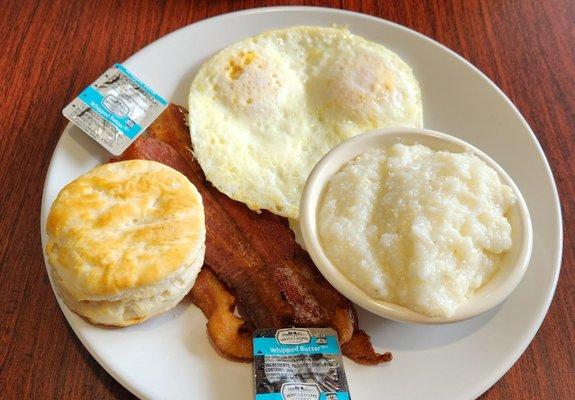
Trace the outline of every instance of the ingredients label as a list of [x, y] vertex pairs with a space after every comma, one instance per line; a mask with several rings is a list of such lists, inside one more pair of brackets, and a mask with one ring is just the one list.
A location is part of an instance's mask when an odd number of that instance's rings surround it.
[[325, 328], [290, 328], [281, 330], [264, 329], [255, 331], [253, 342], [254, 362], [255, 400], [348, 400], [350, 397], [338, 341], [337, 334], [333, 329]]
[[80, 95], [64, 108], [63, 115], [94, 139], [114, 155], [119, 155], [161, 114], [168, 104], [166, 100], [157, 94], [120, 64], [115, 64], [102, 75], [91, 85], [84, 90]]

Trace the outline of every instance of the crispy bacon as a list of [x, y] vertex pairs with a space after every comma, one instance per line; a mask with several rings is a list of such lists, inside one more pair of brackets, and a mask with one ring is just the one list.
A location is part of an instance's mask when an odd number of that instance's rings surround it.
[[208, 320], [207, 327], [208, 333], [215, 346], [225, 357], [238, 361], [250, 361], [252, 358], [252, 336], [250, 331], [246, 329], [244, 321], [233, 313], [235, 305], [235, 298], [223, 285], [208, 267], [204, 266], [200, 272], [190, 293], [191, 299], [202, 311]]
[[[236, 360], [246, 360], [248, 347], [245, 342], [251, 328], [277, 328], [291, 326], [332, 326], [338, 333], [344, 354], [361, 364], [375, 364], [390, 360], [390, 353], [382, 355], [375, 353], [367, 335], [358, 328], [357, 316], [350, 302], [332, 287], [319, 272], [307, 254], [295, 241], [293, 233], [288, 227], [287, 220], [265, 211], [258, 213], [250, 210], [242, 203], [234, 201], [217, 190], [207, 181], [190, 148], [189, 132], [185, 122], [187, 110], [171, 104], [164, 112], [132, 146], [119, 159], [146, 159], [161, 162], [185, 174], [201, 193], [206, 214], [206, 240], [205, 273], [200, 275], [192, 291], [192, 299], [202, 310], [208, 319], [208, 332], [213, 342], [223, 355]], [[235, 302], [245, 323], [232, 313]], [[218, 278], [224, 282], [227, 288], [219, 282]]]
[[353, 335], [349, 341], [342, 344], [342, 352], [351, 359], [360, 364], [367, 365], [376, 365], [384, 362], [388, 362], [392, 360], [392, 354], [388, 352], [381, 354], [375, 352], [368, 336], [363, 330], [357, 330]]
[[[232, 200], [224, 196], [221, 203], [253, 246], [254, 250], [258, 252], [268, 265], [279, 288], [288, 302], [294, 309], [293, 324], [301, 326], [330, 326], [334, 328], [343, 342], [349, 340], [356, 324], [356, 315], [351, 303], [331, 286], [327, 282], [313, 264], [307, 253], [295, 242], [294, 234], [289, 228], [286, 219], [274, 215], [267, 211], [263, 211], [259, 214], [249, 210], [244, 204]], [[338, 318], [334, 318], [337, 312]]]

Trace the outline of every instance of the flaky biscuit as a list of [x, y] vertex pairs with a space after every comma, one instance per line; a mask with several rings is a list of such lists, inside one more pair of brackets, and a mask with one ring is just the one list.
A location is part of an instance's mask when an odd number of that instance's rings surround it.
[[132, 160], [100, 166], [71, 182], [59, 194], [52, 206], [47, 223], [48, 242], [46, 250], [54, 282], [65, 303], [73, 310], [97, 323], [124, 325], [138, 322], [174, 306], [189, 291], [202, 265], [205, 248], [205, 231], [204, 214], [201, 196], [191, 182], [178, 171], [157, 162], [140, 160]]

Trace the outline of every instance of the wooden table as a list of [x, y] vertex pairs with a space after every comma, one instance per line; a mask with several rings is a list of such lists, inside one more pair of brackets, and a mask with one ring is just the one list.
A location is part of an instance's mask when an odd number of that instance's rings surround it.
[[[7, 399], [126, 399], [134, 397], [102, 369], [83, 347], [66, 322], [55, 300], [46, 275], [40, 243], [40, 207], [43, 183], [52, 152], [67, 121], [61, 115], [62, 107], [113, 62], [124, 59], [147, 44], [176, 29], [196, 21], [238, 9], [296, 2], [210, 1], [122, 2], [103, 0], [90, 2], [42, 1], [1, 1], [0, 6], [0, 180], [0, 307], [2, 320], [0, 330], [0, 397]], [[563, 266], [558, 288], [548, 315], [535, 339], [514, 367], [484, 395], [483, 399], [566, 399], [575, 397], [575, 269], [574, 207], [571, 200], [575, 198], [575, 114], [575, 2], [569, 0], [431, 1], [343, 1], [312, 1], [307, 4], [346, 8], [395, 21], [433, 38], [459, 53], [486, 73], [517, 105], [537, 135], [551, 163], [562, 196], [565, 233]]]

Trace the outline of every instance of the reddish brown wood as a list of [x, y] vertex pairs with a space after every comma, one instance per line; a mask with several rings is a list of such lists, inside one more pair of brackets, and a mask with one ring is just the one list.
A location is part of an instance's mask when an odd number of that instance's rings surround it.
[[[5, 1], [0, 3], [0, 190], [0, 396], [4, 399], [127, 399], [133, 397], [107, 374], [86, 351], [66, 323], [55, 301], [45, 273], [39, 234], [40, 205], [44, 178], [51, 155], [66, 121], [61, 115], [61, 108], [104, 69], [165, 34], [192, 22], [229, 11], [259, 6], [300, 3], [285, 1], [121, 1]], [[553, 168], [563, 202], [565, 233], [563, 267], [557, 291], [548, 315], [534, 341], [517, 363], [483, 398], [490, 399], [565, 399], [575, 397], [575, 272], [573, 268], [575, 257], [575, 209], [570, 205], [575, 197], [575, 143], [573, 129], [575, 125], [575, 2], [570, 0], [432, 1], [344, 1], [310, 1], [306, 4], [347, 8], [398, 22], [433, 38], [451, 48], [476, 65], [507, 93], [523, 113], [543, 145]]]

